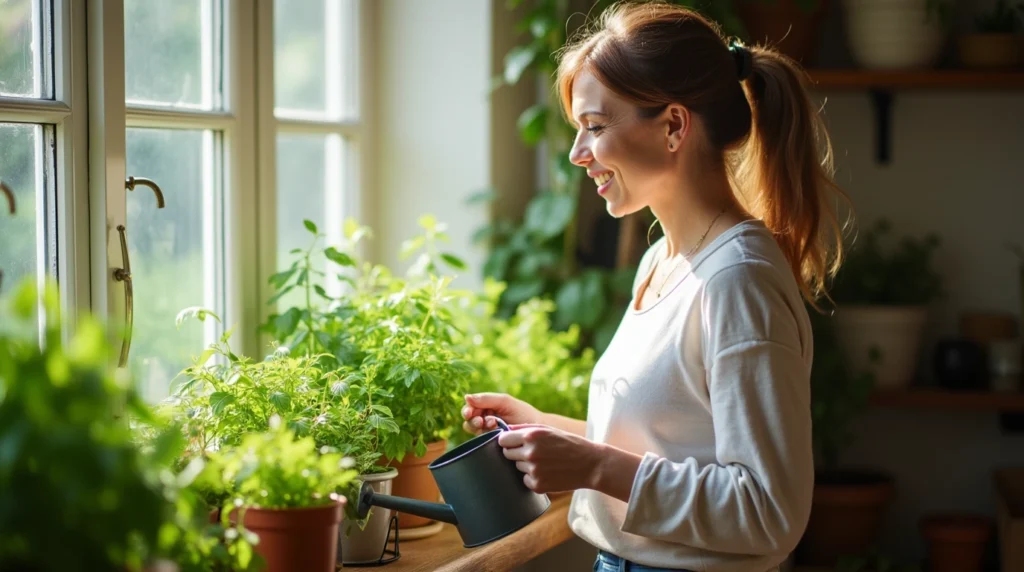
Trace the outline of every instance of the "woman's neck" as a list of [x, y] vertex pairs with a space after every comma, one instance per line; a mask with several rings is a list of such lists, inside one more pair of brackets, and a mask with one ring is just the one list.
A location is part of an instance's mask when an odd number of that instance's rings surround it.
[[725, 230], [749, 217], [735, 197], [724, 166], [709, 169], [705, 164], [701, 167], [682, 169], [683, 174], [676, 178], [675, 182], [666, 185], [665, 190], [658, 199], [650, 205], [653, 213], [659, 221], [666, 236], [667, 246], [666, 258], [688, 253], [699, 244], [698, 252]]

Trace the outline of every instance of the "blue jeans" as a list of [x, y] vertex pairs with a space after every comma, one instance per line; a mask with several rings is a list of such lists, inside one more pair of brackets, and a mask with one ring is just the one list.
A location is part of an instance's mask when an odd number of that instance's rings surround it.
[[607, 552], [603, 551], [599, 551], [593, 567], [593, 572], [690, 572], [685, 570], [660, 568], [650, 567], [634, 563]]

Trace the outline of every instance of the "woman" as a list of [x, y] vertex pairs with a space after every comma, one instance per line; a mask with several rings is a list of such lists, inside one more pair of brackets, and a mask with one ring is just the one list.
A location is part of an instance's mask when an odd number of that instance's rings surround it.
[[727, 44], [714, 25], [686, 8], [649, 3], [617, 6], [605, 12], [598, 26], [563, 52], [557, 80], [564, 111], [578, 131], [570, 158], [593, 178], [611, 216], [622, 217], [649, 206], [666, 234], [643, 255], [634, 284], [634, 297], [614, 337], [593, 371], [586, 422], [548, 414], [504, 394], [467, 395], [463, 414], [468, 432], [494, 428], [493, 414], [515, 426], [498, 441], [523, 474], [525, 485], [538, 492], [574, 491], [568, 520], [575, 533], [601, 550], [594, 570], [682, 569], [696, 571], [762, 572], [776, 568], [796, 546], [808, 521], [813, 485], [809, 375], [812, 361], [812, 334], [805, 303], [816, 300], [839, 262], [841, 231], [829, 203], [842, 195], [830, 180], [830, 144], [804, 86], [805, 78], [796, 63], [772, 50]]

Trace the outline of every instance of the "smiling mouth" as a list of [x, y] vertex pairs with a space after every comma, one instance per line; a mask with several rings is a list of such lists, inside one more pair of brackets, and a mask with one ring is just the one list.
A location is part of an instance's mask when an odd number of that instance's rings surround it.
[[594, 181], [599, 187], [602, 186], [612, 179], [613, 175], [612, 173], [604, 173], [594, 177]]

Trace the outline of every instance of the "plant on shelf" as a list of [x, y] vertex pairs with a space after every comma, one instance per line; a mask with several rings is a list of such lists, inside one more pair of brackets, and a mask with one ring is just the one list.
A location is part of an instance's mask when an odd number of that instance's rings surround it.
[[891, 224], [882, 218], [864, 234], [861, 240], [849, 246], [847, 259], [832, 283], [831, 295], [837, 306], [835, 324], [839, 343], [855, 372], [870, 371], [877, 387], [886, 389], [906, 386], [914, 377], [922, 333], [928, 316], [928, 304], [942, 296], [942, 279], [933, 267], [933, 257], [940, 243], [938, 235], [930, 234], [921, 239], [905, 237], [894, 245], [890, 244]]
[[282, 572], [290, 570], [333, 571], [336, 565], [338, 533], [346, 498], [337, 491], [348, 491], [357, 485], [353, 460], [325, 448], [318, 448], [312, 437], [298, 437], [275, 415], [266, 431], [244, 435], [238, 444], [225, 447], [211, 453], [197, 480], [200, 487], [207, 483], [227, 485], [228, 499], [221, 509], [221, 523], [239, 522], [260, 539], [255, 548], [267, 565], [268, 572]]
[[968, 67], [986, 69], [1010, 69], [1019, 66], [1022, 57], [1021, 42], [1019, 33], [1024, 27], [1024, 3], [1011, 4], [1005, 0], [998, 0], [991, 10], [976, 17], [974, 31], [961, 36], [958, 41], [959, 58], [962, 64]]
[[[137, 570], [169, 561], [181, 570], [246, 570], [256, 566], [247, 537], [227, 528], [210, 526], [204, 506], [191, 485], [194, 472], [175, 472], [170, 463], [177, 455], [183, 441], [176, 427], [160, 427], [123, 372], [115, 370], [105, 331], [89, 314], [78, 317], [74, 333], [64, 343], [56, 285], [48, 282], [41, 291], [30, 278], [5, 299], [0, 312], [0, 435], [4, 435], [0, 467], [0, 570]], [[152, 439], [140, 447], [131, 422], [147, 423]], [[42, 341], [38, 335], [42, 307]]]

